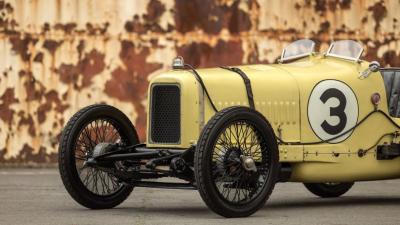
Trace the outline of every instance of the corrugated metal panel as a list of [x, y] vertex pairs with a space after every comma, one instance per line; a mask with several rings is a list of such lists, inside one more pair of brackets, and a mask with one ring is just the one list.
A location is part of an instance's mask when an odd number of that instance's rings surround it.
[[356, 39], [366, 44], [366, 59], [379, 59], [383, 65], [400, 66], [399, 51], [399, 34], [400, 4], [398, 0], [379, 1], [369, 0], [289, 0], [284, 2], [269, 0], [221, 0], [217, 1], [209, 0], [142, 0], [138, 1], [124, 0], [10, 0], [0, 1], [0, 163], [44, 163], [56, 161], [57, 141], [61, 130], [67, 119], [80, 108], [93, 103], [104, 102], [120, 108], [130, 116], [140, 131], [140, 136], [144, 138], [146, 91], [149, 77], [166, 69], [175, 55], [183, 55], [188, 62], [199, 67], [247, 63], [266, 63], [275, 61], [286, 44], [298, 38], [308, 37], [320, 42], [324, 49], [332, 39]]

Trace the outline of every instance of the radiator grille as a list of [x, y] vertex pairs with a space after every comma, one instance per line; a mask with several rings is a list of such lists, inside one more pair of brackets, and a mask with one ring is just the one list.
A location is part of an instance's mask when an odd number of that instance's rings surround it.
[[171, 144], [180, 142], [181, 129], [180, 100], [180, 88], [176, 85], [155, 85], [152, 87], [151, 100], [151, 107], [150, 122], [151, 126], [150, 130], [151, 134], [151, 141], [154, 143], [171, 143]]

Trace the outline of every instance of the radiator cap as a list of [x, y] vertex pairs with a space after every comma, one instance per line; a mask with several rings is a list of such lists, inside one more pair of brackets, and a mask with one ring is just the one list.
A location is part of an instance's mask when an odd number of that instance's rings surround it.
[[177, 56], [177, 57], [173, 59], [172, 66], [173, 69], [184, 69], [184, 60], [182, 56]]

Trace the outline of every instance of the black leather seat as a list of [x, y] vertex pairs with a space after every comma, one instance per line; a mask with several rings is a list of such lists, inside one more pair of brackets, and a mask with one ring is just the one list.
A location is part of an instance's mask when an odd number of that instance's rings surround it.
[[392, 117], [400, 117], [400, 99], [399, 94], [400, 96], [400, 68], [384, 68], [386, 69], [381, 69], [381, 73], [384, 80], [384, 82], [388, 99], [389, 112]]

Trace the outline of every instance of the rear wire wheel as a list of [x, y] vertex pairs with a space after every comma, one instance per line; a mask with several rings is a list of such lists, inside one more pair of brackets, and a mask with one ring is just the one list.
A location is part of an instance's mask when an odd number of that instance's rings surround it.
[[217, 113], [207, 124], [201, 133], [195, 154], [195, 176], [197, 185], [201, 196], [210, 209], [220, 215], [227, 217], [243, 217], [251, 215], [264, 205], [274, 187], [279, 168], [278, 161], [278, 148], [273, 131], [271, 127], [261, 114], [251, 109], [244, 107], [231, 107]]
[[[121, 183], [113, 174], [104, 171], [98, 168], [85, 166], [85, 161], [95, 154], [103, 154], [107, 152], [95, 152], [96, 146], [116, 143], [120, 143], [126, 145], [133, 145], [138, 144], [139, 140], [135, 129], [129, 119], [119, 110], [111, 106], [105, 105], [92, 105], [82, 109], [71, 118], [65, 127], [60, 138], [59, 153], [59, 168], [61, 177], [64, 185], [70, 195], [79, 203], [87, 208], [98, 209], [112, 208], [123, 202], [133, 190], [132, 186]], [[110, 165], [110, 169], [117, 168], [118, 162]]]
[[348, 192], [352, 187], [354, 184], [354, 182], [350, 182], [348, 183], [304, 183], [305, 186], [307, 190], [316, 195], [323, 198], [330, 198], [339, 197], [344, 194]]

